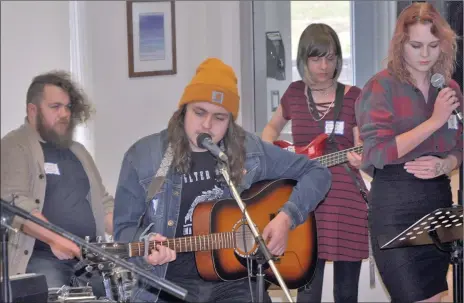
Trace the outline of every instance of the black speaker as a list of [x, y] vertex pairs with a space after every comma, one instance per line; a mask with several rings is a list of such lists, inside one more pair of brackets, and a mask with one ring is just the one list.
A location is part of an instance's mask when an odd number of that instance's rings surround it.
[[[21, 275], [10, 276], [11, 294], [12, 298], [12, 302], [17, 303], [29, 303], [48, 302], [48, 287], [45, 276], [42, 274], [23, 274]], [[3, 301], [3, 293], [1, 297]], [[2, 282], [1, 282], [3, 287], [3, 280]]]

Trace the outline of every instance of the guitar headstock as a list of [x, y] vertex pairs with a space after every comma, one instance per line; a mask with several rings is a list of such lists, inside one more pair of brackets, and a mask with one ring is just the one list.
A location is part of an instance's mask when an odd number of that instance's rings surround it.
[[[90, 242], [90, 238], [86, 236], [85, 241], [103, 250], [114, 257], [119, 258], [127, 258], [128, 256], [127, 244], [123, 243], [116, 242], [112, 242], [111, 237], [108, 242], [102, 242], [102, 237], [97, 237], [95, 242]], [[81, 251], [82, 259], [88, 263], [88, 266], [95, 267], [102, 271], [110, 270], [114, 267], [114, 263], [109, 260], [104, 256], [100, 254], [96, 253], [92, 251], [86, 247], [81, 247]]]

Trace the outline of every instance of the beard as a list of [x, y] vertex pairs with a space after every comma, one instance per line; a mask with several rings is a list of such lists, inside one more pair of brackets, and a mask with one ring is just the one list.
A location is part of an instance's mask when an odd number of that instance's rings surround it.
[[[73, 141], [73, 133], [75, 128], [75, 124], [72, 118], [69, 122], [68, 127], [64, 135], [57, 133], [52, 127], [48, 126], [44, 123], [44, 118], [42, 112], [39, 110], [37, 118], [37, 128], [38, 132], [43, 140], [50, 143], [54, 144], [57, 148], [69, 148]], [[61, 120], [56, 123], [67, 123], [67, 120]]]

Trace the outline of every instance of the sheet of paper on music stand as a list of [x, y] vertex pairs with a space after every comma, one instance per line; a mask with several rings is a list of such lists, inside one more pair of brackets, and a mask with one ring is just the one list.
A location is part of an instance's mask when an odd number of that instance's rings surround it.
[[438, 209], [422, 218], [388, 242], [381, 246], [381, 249], [401, 247], [422, 245], [435, 244], [429, 234], [430, 231], [435, 230], [441, 243], [448, 243], [463, 238], [463, 211], [462, 206], [460, 207], [442, 208]]

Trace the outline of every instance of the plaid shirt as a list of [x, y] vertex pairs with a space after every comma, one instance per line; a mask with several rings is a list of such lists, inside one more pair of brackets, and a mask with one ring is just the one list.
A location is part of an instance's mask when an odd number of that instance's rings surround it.
[[[363, 89], [355, 104], [356, 117], [364, 147], [362, 169], [372, 175], [374, 167], [380, 169], [386, 165], [404, 163], [426, 155], [436, 156], [442, 158], [452, 154], [456, 156], [459, 164], [462, 160], [463, 143], [462, 126], [453, 113], [449, 121], [410, 152], [399, 159], [395, 137], [414, 128], [431, 117], [438, 92], [436, 88], [430, 86], [428, 94], [428, 102], [426, 102], [420, 90], [409, 84], [402, 83], [387, 70], [383, 70], [370, 79]], [[460, 109], [462, 112], [463, 97], [460, 89], [456, 81], [451, 81], [448, 86], [454, 89], [461, 105]]]

